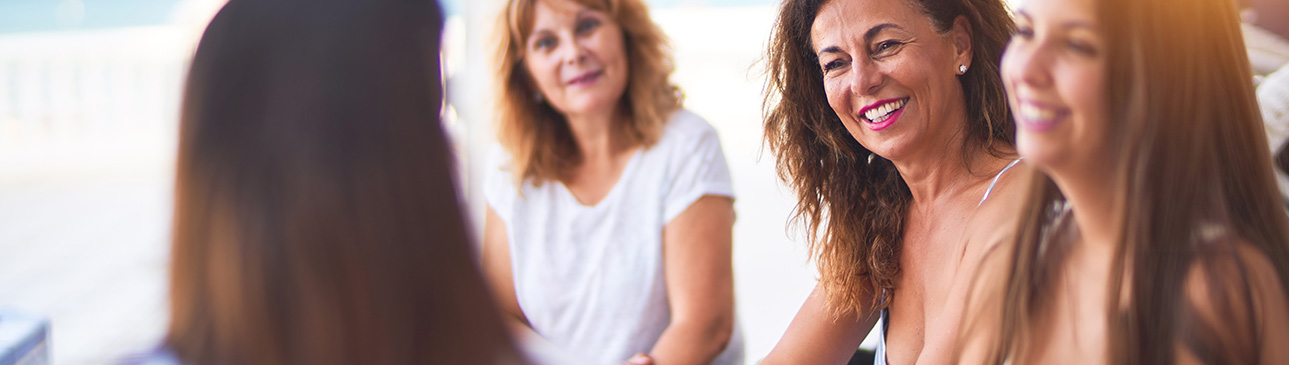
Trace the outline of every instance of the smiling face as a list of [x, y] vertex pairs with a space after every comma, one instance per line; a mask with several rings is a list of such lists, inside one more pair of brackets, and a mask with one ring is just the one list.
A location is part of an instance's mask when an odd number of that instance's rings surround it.
[[623, 95], [628, 77], [628, 68], [622, 28], [606, 13], [592, 9], [571, 0], [538, 0], [534, 9], [532, 31], [525, 41], [524, 65], [546, 102], [565, 115], [574, 115], [611, 112]]
[[966, 113], [961, 83], [957, 79], [960, 65], [971, 67], [970, 30], [964, 17], [943, 33], [937, 31], [929, 18], [916, 8], [911, 0], [832, 0], [821, 8], [811, 28], [811, 42], [818, 57], [828, 102], [854, 138], [869, 150], [887, 159], [898, 160], [946, 146], [961, 145], [966, 121]]
[[1105, 42], [1097, 30], [1094, 0], [1029, 0], [1018, 12], [1016, 33], [1003, 57], [1002, 75], [1017, 125], [1017, 146], [1021, 155], [1041, 169], [1058, 171], [1069, 166], [1091, 164], [1103, 161], [1108, 150], [1109, 122], [1105, 93], [1106, 71]]

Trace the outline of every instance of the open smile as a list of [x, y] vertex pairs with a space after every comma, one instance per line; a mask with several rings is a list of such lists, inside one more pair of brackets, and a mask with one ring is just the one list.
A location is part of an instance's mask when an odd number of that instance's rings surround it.
[[1016, 111], [1016, 115], [1019, 122], [1018, 126], [1030, 132], [1041, 132], [1049, 130], [1053, 128], [1070, 115], [1070, 109], [1029, 100], [1025, 100], [1018, 103], [1020, 104]]
[[872, 130], [877, 131], [884, 129], [895, 123], [902, 114], [903, 109], [909, 100], [909, 97], [884, 100], [874, 103], [860, 110], [860, 118], [866, 122], [868, 127]]

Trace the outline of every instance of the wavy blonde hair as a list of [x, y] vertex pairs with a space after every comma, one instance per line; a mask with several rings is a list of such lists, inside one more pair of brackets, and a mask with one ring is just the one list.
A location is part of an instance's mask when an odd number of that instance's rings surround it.
[[[529, 179], [535, 187], [549, 180], [564, 180], [571, 170], [583, 161], [564, 116], [547, 103], [538, 98], [540, 92], [524, 67], [525, 41], [532, 31], [534, 10], [537, 0], [509, 0], [499, 20], [497, 59], [498, 138], [501, 145], [511, 156], [511, 170], [517, 185]], [[668, 80], [675, 69], [666, 37], [650, 18], [645, 4], [640, 0], [571, 0], [592, 9], [604, 12], [623, 30], [629, 73], [626, 88], [620, 102], [625, 115], [623, 137], [632, 145], [651, 146], [657, 142], [670, 115], [683, 106], [680, 90]]]

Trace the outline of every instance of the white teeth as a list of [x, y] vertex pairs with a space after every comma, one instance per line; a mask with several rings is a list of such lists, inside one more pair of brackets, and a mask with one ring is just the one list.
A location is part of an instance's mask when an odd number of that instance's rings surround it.
[[1057, 117], [1058, 112], [1053, 110], [1026, 103], [1020, 106], [1019, 111], [1022, 118], [1029, 120], [1038, 122], [1047, 121], [1051, 121]]
[[883, 121], [888, 118], [890, 114], [903, 106], [907, 99], [902, 99], [879, 106], [875, 108], [870, 109], [864, 113], [864, 117], [871, 122], [875, 123]]

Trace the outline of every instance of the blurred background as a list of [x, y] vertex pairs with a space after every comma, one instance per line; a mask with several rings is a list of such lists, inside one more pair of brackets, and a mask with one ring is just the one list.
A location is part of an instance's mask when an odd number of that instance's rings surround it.
[[[167, 274], [173, 168], [179, 107], [186, 69], [204, 27], [226, 0], [0, 0], [0, 365], [5, 363], [6, 344], [14, 344], [13, 316], [48, 320], [47, 354], [54, 364], [108, 364], [156, 346], [167, 322]], [[779, 0], [647, 0], [654, 19], [670, 37], [677, 68], [672, 80], [685, 92], [685, 106], [709, 121], [718, 131], [732, 172], [737, 196], [734, 253], [737, 309], [745, 336], [748, 363], [754, 363], [770, 351], [813, 286], [816, 276], [799, 233], [786, 226], [794, 198], [775, 176], [773, 158], [761, 148], [762, 54]], [[442, 56], [448, 101], [443, 120], [459, 152], [461, 191], [478, 236], [485, 206], [479, 189], [487, 150], [492, 143], [491, 36], [502, 0], [440, 0], [446, 15]], [[1264, 76], [1289, 63], [1289, 2], [1282, 0], [1233, 0], [1260, 10], [1244, 12], [1246, 41], [1256, 73]]]
[[[166, 305], [169, 224], [177, 119], [186, 68], [202, 31], [224, 0], [0, 0], [0, 313], [16, 311], [49, 320], [48, 354], [54, 364], [108, 364], [157, 345], [167, 320]], [[648, 0], [656, 22], [671, 36], [677, 68], [673, 79], [686, 93], [686, 106], [706, 119], [719, 131], [736, 187], [735, 266], [738, 311], [745, 335], [749, 361], [756, 361], [769, 352], [814, 284], [814, 270], [807, 260], [804, 246], [784, 229], [793, 199], [775, 178], [772, 156], [761, 154], [761, 73], [758, 62], [773, 20], [777, 0]], [[478, 233], [482, 222], [483, 202], [477, 188], [488, 146], [493, 140], [491, 121], [490, 35], [501, 1], [442, 0], [446, 15], [443, 56], [449, 103], [444, 121], [455, 141], [461, 160], [463, 192]]]

